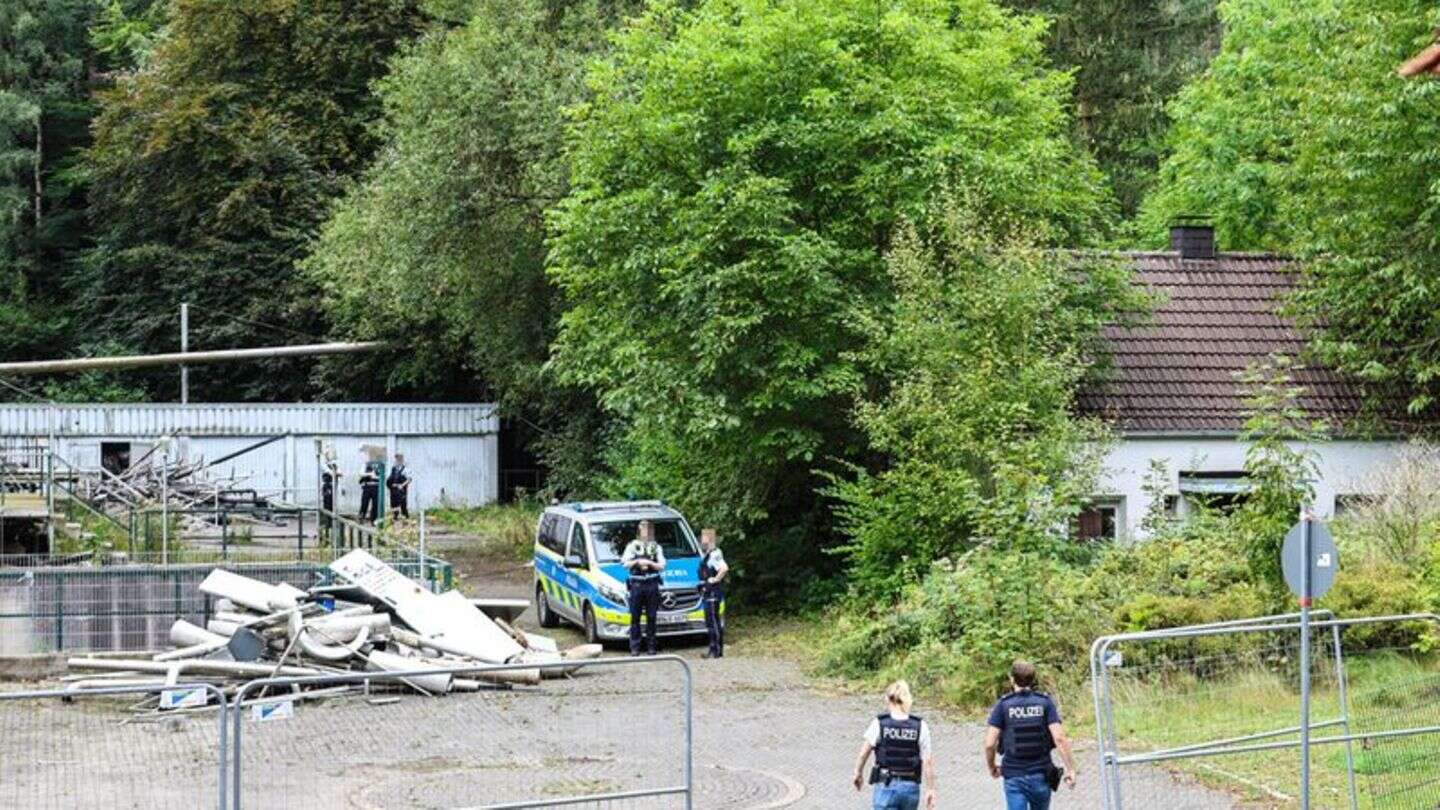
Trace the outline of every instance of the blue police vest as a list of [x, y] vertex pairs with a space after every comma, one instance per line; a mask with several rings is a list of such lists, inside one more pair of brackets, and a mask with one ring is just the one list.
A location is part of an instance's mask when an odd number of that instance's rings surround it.
[[1003, 764], [1022, 767], [1050, 762], [1049, 753], [1055, 746], [1048, 727], [1047, 710], [1050, 705], [1050, 698], [1042, 693], [1027, 690], [1011, 693], [1000, 701], [1004, 723], [1001, 738], [1000, 752], [1004, 757]]
[[887, 713], [878, 716], [880, 734], [877, 742], [875, 766], [871, 778], [872, 783], [890, 779], [920, 781], [923, 763], [920, 744], [922, 718], [913, 715], [904, 720], [896, 720]]

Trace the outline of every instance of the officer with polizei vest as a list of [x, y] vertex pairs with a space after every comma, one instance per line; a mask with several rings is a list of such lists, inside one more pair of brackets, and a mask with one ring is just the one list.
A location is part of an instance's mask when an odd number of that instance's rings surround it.
[[641, 617], [645, 619], [644, 633], [645, 651], [652, 656], [657, 653], [657, 626], [662, 575], [666, 565], [663, 549], [654, 538], [654, 526], [651, 521], [641, 520], [638, 526], [638, 536], [627, 545], [622, 556], [622, 563], [629, 573], [627, 582], [630, 613], [629, 644], [631, 657], [641, 655], [642, 639]]
[[717, 546], [717, 534], [715, 528], [703, 528], [701, 534], [702, 556], [699, 569], [702, 600], [709, 644], [708, 651], [704, 654], [705, 658], [723, 658], [724, 643], [723, 634], [724, 581], [729, 569], [722, 552]]
[[908, 684], [903, 680], [892, 683], [886, 690], [886, 711], [877, 716], [868, 726], [855, 766], [852, 783], [857, 792], [863, 789], [865, 765], [873, 751], [875, 759], [868, 781], [873, 787], [872, 810], [918, 810], [921, 804], [921, 785], [924, 784], [924, 808], [933, 810], [937, 800], [936, 778], [929, 725], [921, 717], [910, 714], [913, 698]]
[[[989, 715], [984, 753], [987, 766], [992, 778], [1003, 778], [1006, 810], [1049, 810], [1052, 795], [1062, 780], [1072, 789], [1075, 785], [1076, 771], [1070, 744], [1054, 700], [1044, 693], [1035, 690], [1036, 670], [1031, 663], [1016, 660], [1011, 669], [1012, 691], [997, 702]], [[1060, 750], [1064, 768], [1055, 767], [1051, 753], [1055, 749]], [[997, 752], [1002, 756], [1000, 764], [995, 763]]]

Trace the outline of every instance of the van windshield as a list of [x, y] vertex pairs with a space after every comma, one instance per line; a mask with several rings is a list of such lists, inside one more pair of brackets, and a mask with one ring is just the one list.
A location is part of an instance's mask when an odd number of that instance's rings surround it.
[[[639, 535], [639, 520], [593, 523], [590, 528], [598, 562], [603, 564], [619, 562], [627, 545]], [[699, 556], [699, 552], [688, 532], [679, 520], [653, 520], [656, 541], [660, 544], [667, 559]]]

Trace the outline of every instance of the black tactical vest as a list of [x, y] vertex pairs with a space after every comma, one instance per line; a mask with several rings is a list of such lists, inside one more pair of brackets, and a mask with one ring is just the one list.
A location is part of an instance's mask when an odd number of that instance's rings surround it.
[[880, 733], [875, 752], [875, 767], [871, 775], [871, 783], [884, 781], [888, 778], [920, 781], [922, 764], [920, 741], [922, 718], [913, 715], [904, 720], [896, 720], [887, 713], [878, 717]]
[[1042, 693], [1027, 690], [1015, 692], [1002, 699], [1001, 708], [1004, 713], [1004, 724], [1000, 751], [1006, 758], [1028, 762], [1049, 759], [1049, 752], [1055, 747], [1045, 717], [1050, 700]]
[[718, 569], [712, 566], [710, 561], [714, 550], [705, 552], [702, 558], [699, 568], [699, 576], [703, 590], [712, 590], [720, 588], [719, 584], [713, 585], [708, 584], [708, 580], [715, 576], [719, 573]]

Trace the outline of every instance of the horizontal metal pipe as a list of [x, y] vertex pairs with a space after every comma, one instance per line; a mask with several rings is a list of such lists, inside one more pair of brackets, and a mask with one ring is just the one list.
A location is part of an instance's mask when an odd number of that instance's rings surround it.
[[386, 345], [382, 342], [339, 342], [240, 349], [232, 349], [179, 353], [171, 353], [0, 363], [0, 373], [17, 374], [37, 374], [136, 368], [175, 365], [193, 365], [222, 362], [293, 357], [351, 354], [378, 351]]
[[[1161, 754], [1141, 754], [1116, 759], [1115, 764], [1124, 765], [1253, 752], [1299, 748], [1302, 744], [1297, 740], [1245, 746]], [[1330, 736], [1311, 740], [1310, 745], [1315, 745], [1416, 736], [1424, 734], [1440, 734], [1440, 725], [1409, 729]]]
[[[1297, 733], [1301, 730], [1300, 725], [1288, 728], [1207, 742], [1148, 752], [1149, 755], [1155, 755], [1220, 750], [1239, 743], [1249, 742]], [[1311, 724], [1311, 729], [1322, 729], [1342, 725], [1346, 722], [1343, 718], [1329, 721], [1321, 722]]]

